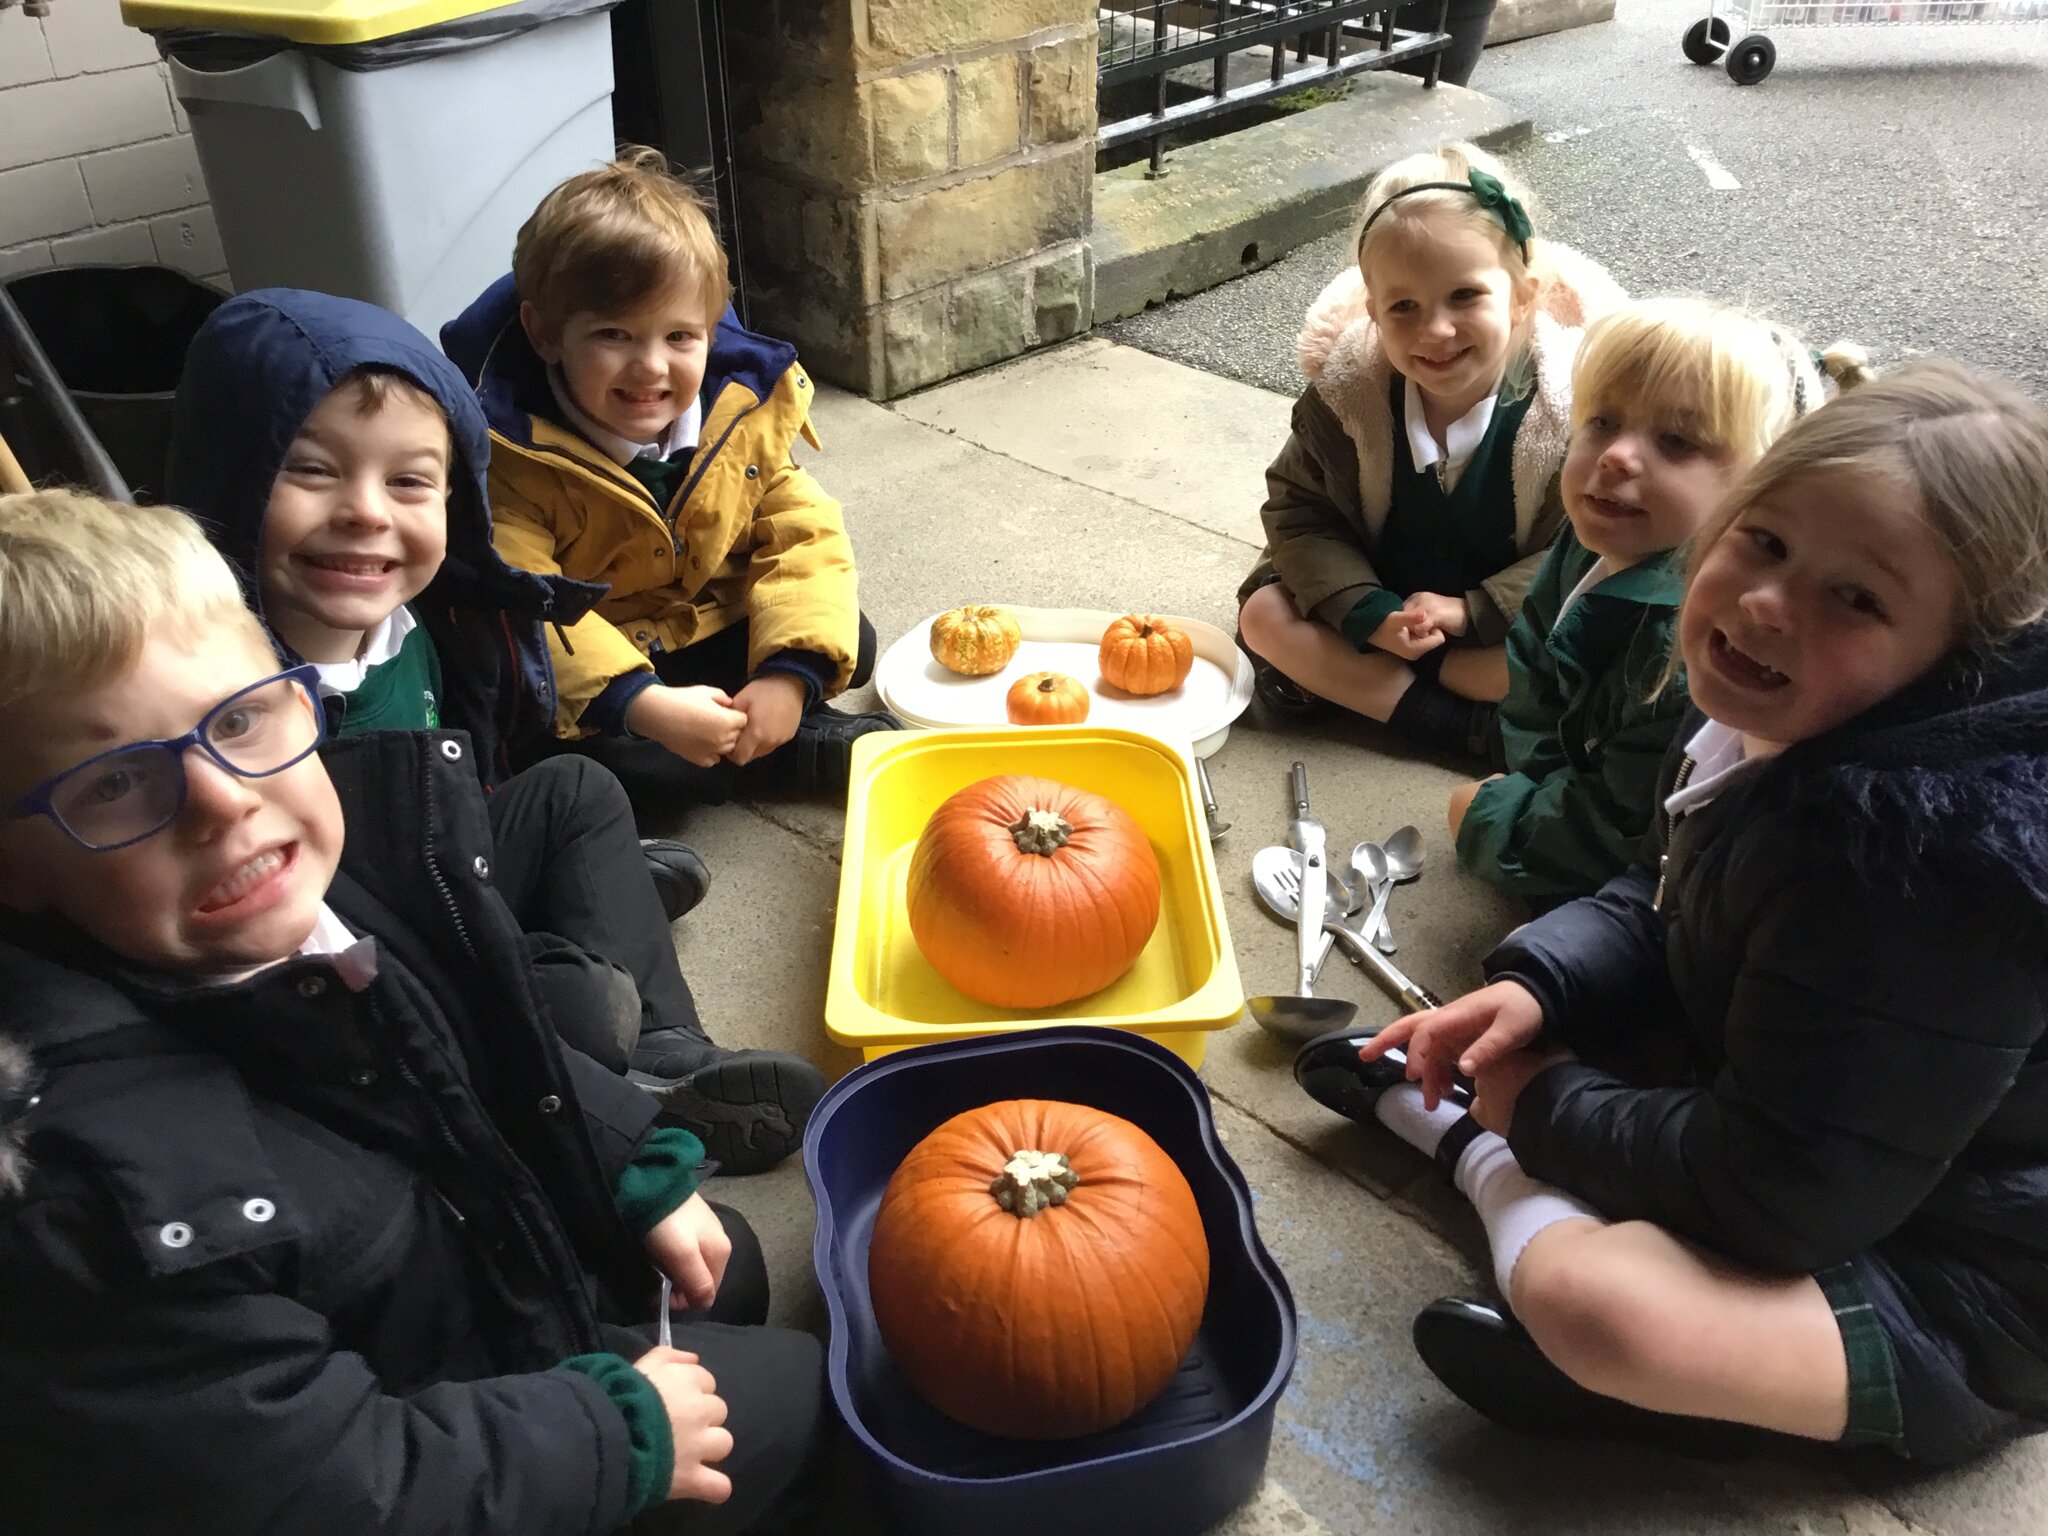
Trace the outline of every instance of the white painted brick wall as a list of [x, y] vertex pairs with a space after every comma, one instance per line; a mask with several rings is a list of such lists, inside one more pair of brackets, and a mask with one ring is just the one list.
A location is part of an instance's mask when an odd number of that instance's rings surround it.
[[60, 263], [163, 263], [227, 287], [220, 241], [185, 116], [177, 107], [152, 40], [120, 21], [119, 0], [54, 0], [48, 18], [27, 18], [18, 7], [0, 10], [0, 278]]

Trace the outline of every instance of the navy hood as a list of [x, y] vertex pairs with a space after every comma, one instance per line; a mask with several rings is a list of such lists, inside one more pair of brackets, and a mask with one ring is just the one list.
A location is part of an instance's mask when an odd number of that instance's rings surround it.
[[2048, 621], [2031, 624], [1992, 651], [1960, 651], [1918, 681], [1836, 730], [1786, 749], [1745, 791], [1729, 795], [1737, 820], [1777, 805], [1801, 805], [1834, 822], [1853, 857], [1868, 874], [1889, 871], [1909, 879], [1920, 868], [1934, 868], [2010, 891], [2032, 911], [2031, 926], [2048, 925]]
[[[490, 428], [517, 445], [531, 446], [531, 416], [555, 417], [559, 412], [548, 384], [546, 366], [534, 351], [519, 320], [520, 298], [515, 278], [509, 273], [495, 282], [459, 316], [445, 324], [441, 332], [442, 347], [480, 397]], [[708, 418], [721, 391], [731, 382], [746, 387], [758, 400], [766, 400], [786, 372], [797, 362], [793, 345], [746, 330], [728, 304], [712, 338], [699, 397]]]
[[258, 555], [271, 488], [288, 449], [306, 419], [347, 373], [370, 365], [404, 374], [436, 401], [448, 422], [452, 440], [447, 555], [425, 598], [452, 606], [502, 611], [520, 619], [572, 621], [591, 606], [604, 588], [520, 571], [501, 560], [492, 545], [486, 478], [491, 447], [482, 409], [466, 381], [417, 329], [387, 310], [355, 300], [294, 289], [262, 289], [237, 296], [216, 309], [191, 343], [177, 396], [165, 499], [200, 517], [241, 578], [252, 607], [262, 613]]

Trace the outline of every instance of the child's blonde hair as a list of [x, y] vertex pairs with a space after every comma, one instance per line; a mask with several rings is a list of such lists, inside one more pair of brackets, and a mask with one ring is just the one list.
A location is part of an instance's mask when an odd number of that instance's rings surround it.
[[1993, 648], [2048, 612], [2048, 409], [2003, 380], [1945, 359], [1918, 359], [1865, 383], [1790, 428], [1733, 487], [1726, 502], [1695, 543], [1691, 567], [1758, 501], [1782, 495], [1799, 480], [1837, 470], [1883, 477], [1915, 500], [1920, 514], [1950, 555], [1959, 581], [1962, 607], [1959, 644], [1980, 649]]
[[1408, 190], [1434, 181], [1466, 185], [1473, 170], [1495, 178], [1533, 220], [1536, 212], [1528, 188], [1493, 156], [1469, 143], [1454, 142], [1397, 161], [1372, 180], [1362, 201], [1353, 238], [1353, 253], [1362, 274], [1368, 271], [1369, 254], [1398, 234], [1413, 239], [1420, 229], [1448, 219], [1485, 233], [1499, 250], [1503, 267], [1516, 282], [1543, 277], [1545, 271], [1540, 242], [1532, 239], [1526, 248], [1509, 234], [1501, 220], [1468, 191], [1446, 189], [1412, 192]]
[[679, 285], [692, 287], [703, 299], [714, 324], [731, 297], [727, 260], [702, 197], [672, 172], [665, 157], [657, 150], [628, 146], [614, 163], [569, 178], [549, 192], [517, 233], [512, 268], [521, 299], [533, 305], [546, 332], [557, 333], [572, 313], [627, 314]]
[[0, 712], [44, 695], [87, 691], [133, 667], [150, 637], [167, 629], [188, 637], [215, 623], [242, 629], [268, 652], [272, 646], [248, 607], [234, 573], [191, 516], [170, 507], [120, 505], [66, 489], [0, 496]]
[[1633, 301], [1595, 321], [1586, 331], [1572, 369], [1572, 425], [1577, 430], [1592, 416], [1622, 407], [1645, 410], [1704, 447], [1729, 454], [1738, 468], [1752, 464], [1797, 417], [1820, 404], [1820, 378], [1799, 341], [1735, 307], [1699, 297], [1671, 296]]

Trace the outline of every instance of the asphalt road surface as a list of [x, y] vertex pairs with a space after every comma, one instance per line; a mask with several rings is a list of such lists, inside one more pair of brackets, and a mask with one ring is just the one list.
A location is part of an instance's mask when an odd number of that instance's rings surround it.
[[[1678, 49], [1686, 25], [1704, 15], [1706, 0], [1622, 0], [1616, 21], [1488, 50], [1471, 85], [1522, 109], [1535, 131], [1505, 155], [1537, 193], [1539, 230], [1600, 258], [1633, 294], [1690, 290], [1745, 304], [1821, 346], [1843, 336], [1867, 345], [1880, 363], [1920, 352], [1944, 353], [2003, 371], [2048, 398], [2048, 14], [2033, 24], [1772, 28], [1778, 66], [1761, 85], [1738, 88], [1719, 67], [1694, 67]], [[1290, 394], [1301, 387], [1292, 342], [1307, 303], [1349, 256], [1344, 236], [1306, 246], [1268, 269], [1105, 328], [1112, 338], [1215, 372]]]

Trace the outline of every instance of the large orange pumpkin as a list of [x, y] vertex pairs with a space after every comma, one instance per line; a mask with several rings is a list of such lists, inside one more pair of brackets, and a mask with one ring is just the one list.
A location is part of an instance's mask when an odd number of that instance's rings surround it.
[[1124, 975], [1148, 942], [1160, 911], [1160, 873], [1154, 852], [1136, 821], [1109, 799], [1041, 778], [1005, 774], [978, 782], [954, 794], [933, 813], [916, 845], [907, 879], [908, 918], [912, 934], [925, 959], [960, 992], [985, 1003], [1009, 1009], [1040, 1009], [1094, 993]]
[[1184, 683], [1192, 670], [1193, 648], [1189, 636], [1165, 619], [1150, 615], [1128, 615], [1111, 624], [1099, 645], [1098, 668], [1103, 678], [1113, 686], [1135, 695], [1148, 696], [1168, 692]]
[[1207, 1295], [1209, 1256], [1198, 1208], [1185, 1177], [1150, 1137], [1126, 1120], [1089, 1107], [1054, 1101], [1015, 1099], [956, 1114], [914, 1147], [885, 1188], [872, 1233], [867, 1274], [876, 1321], [895, 1364], [916, 1391], [943, 1413], [990, 1434], [1027, 1439], [1065, 1438], [1111, 1428], [1147, 1405], [1172, 1379], [1198, 1331]]
[[1011, 723], [1025, 725], [1078, 723], [1086, 720], [1091, 705], [1087, 689], [1072, 677], [1054, 672], [1040, 672], [1027, 675], [1012, 685], [1006, 696], [1006, 712]]
[[1021, 644], [1021, 629], [1015, 617], [1002, 608], [985, 605], [969, 605], [940, 614], [930, 625], [929, 640], [932, 656], [948, 669], [964, 675], [979, 676], [997, 673], [1010, 662]]

